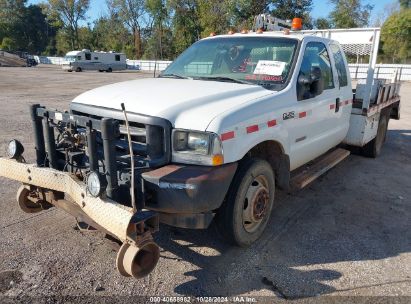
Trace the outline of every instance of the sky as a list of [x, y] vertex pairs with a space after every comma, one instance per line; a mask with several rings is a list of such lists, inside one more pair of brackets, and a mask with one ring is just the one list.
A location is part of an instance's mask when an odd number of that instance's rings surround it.
[[[333, 8], [328, 0], [313, 0], [313, 8], [311, 13], [314, 18], [323, 17], [327, 17], [329, 13]], [[91, 0], [91, 6], [88, 15], [89, 19], [84, 23], [91, 22], [106, 13], [106, 0]], [[374, 6], [370, 20], [372, 25], [377, 18], [377, 16], [383, 12], [384, 8], [387, 4], [397, 2], [397, 0], [363, 0], [363, 4], [370, 4]], [[40, 2], [44, 2], [46, 0], [30, 0], [27, 2], [35, 4]]]

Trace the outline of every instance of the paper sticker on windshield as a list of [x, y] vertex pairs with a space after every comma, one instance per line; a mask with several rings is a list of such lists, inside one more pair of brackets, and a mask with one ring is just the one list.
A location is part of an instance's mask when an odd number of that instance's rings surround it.
[[286, 62], [278, 61], [263, 60], [259, 60], [253, 73], [256, 74], [278, 76], [282, 75], [283, 72], [285, 68]]

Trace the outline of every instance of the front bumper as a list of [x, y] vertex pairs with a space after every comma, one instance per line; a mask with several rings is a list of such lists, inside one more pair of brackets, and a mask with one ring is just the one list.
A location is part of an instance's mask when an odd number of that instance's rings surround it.
[[237, 163], [230, 164], [214, 167], [175, 165], [169, 165], [147, 172], [141, 174], [144, 182], [145, 202], [145, 208], [159, 212], [161, 222], [177, 227], [197, 229], [207, 228], [211, 222], [214, 216], [214, 211], [220, 207], [223, 202], [237, 168]]
[[[148, 213], [143, 211], [134, 214], [132, 208], [119, 204], [109, 199], [96, 198], [87, 194], [86, 188], [83, 182], [77, 179], [75, 175], [48, 168], [41, 168], [34, 165], [21, 163], [8, 159], [0, 158], [0, 176], [15, 180], [27, 185], [35, 186], [44, 189], [66, 194], [70, 197], [72, 202], [89, 218], [105, 231], [124, 242], [132, 240], [135, 238], [133, 234], [135, 230], [133, 227], [137, 223], [136, 218], [142, 219], [142, 213], [148, 215]], [[148, 212], [153, 216], [152, 212]]]

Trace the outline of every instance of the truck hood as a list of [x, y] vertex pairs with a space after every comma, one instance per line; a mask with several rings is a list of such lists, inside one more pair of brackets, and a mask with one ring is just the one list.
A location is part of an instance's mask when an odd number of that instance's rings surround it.
[[265, 96], [274, 92], [255, 85], [240, 84], [224, 82], [194, 80], [188, 79], [154, 78], [147, 78], [117, 83], [97, 88], [86, 92], [75, 98], [72, 102], [76, 103], [121, 110], [121, 103], [125, 103], [126, 111], [141, 114], [159, 117], [169, 120], [174, 127], [196, 130], [206, 130], [211, 121], [220, 114], [240, 104]]

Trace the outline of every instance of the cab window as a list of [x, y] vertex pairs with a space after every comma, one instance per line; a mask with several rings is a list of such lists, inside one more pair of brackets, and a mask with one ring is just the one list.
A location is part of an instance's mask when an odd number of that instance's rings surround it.
[[85, 59], [87, 60], [91, 60], [91, 54], [89, 53], [85, 53]]
[[339, 84], [340, 87], [344, 87], [348, 85], [347, 68], [344, 60], [344, 56], [339, 46], [335, 44], [331, 44], [331, 49], [335, 63], [335, 65], [337, 72], [338, 76]]
[[[334, 83], [332, 69], [329, 55], [326, 47], [323, 43], [319, 42], [309, 42], [306, 46], [302, 62], [299, 74], [307, 77], [307, 79], [311, 79], [313, 72], [320, 71], [321, 75], [321, 81], [323, 84], [323, 89], [325, 90], [334, 88]], [[297, 90], [298, 100], [302, 100], [312, 98], [316, 96], [310, 93], [311, 90], [308, 88], [311, 84], [307, 84], [297, 83]]]
[[115, 55], [115, 61], [120, 61], [120, 55]]

